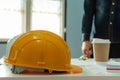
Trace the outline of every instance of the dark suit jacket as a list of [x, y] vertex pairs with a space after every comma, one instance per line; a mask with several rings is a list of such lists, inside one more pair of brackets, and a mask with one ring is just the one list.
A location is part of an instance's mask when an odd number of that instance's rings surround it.
[[82, 39], [85, 40], [90, 40], [90, 36], [92, 27], [92, 23], [94, 23], [94, 26], [95, 28], [93, 36], [96, 38], [110, 39], [112, 43], [120, 43], [120, 0], [84, 0], [84, 12], [82, 26]]

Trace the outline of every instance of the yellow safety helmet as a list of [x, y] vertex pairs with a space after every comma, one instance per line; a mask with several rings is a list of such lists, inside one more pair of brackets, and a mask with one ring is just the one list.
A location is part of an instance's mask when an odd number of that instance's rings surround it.
[[18, 66], [32, 68], [37, 68], [46, 69], [50, 72], [48, 73], [52, 73], [52, 71], [68, 71], [68, 73], [71, 69], [71, 59], [70, 52], [69, 48], [67, 44], [64, 40], [64, 39], [59, 36], [56, 34], [52, 32], [43, 30], [36, 30], [34, 31], [30, 31], [23, 34], [18, 37], [15, 38], [15, 40], [12, 40], [12, 43], [8, 52], [9, 55], [8, 56], [5, 60], [5, 62], [13, 65]]
[[9, 54], [9, 57], [4, 61], [13, 65], [26, 67], [35, 68], [42, 68], [47, 69], [51, 71], [53, 70], [62, 71], [69, 71], [71, 67], [70, 66], [70, 51], [67, 44], [66, 43], [62, 38], [55, 34], [51, 32], [47, 31], [39, 30], [35, 30], [37, 31], [31, 31], [23, 34], [18, 38], [16, 40], [11, 47]]

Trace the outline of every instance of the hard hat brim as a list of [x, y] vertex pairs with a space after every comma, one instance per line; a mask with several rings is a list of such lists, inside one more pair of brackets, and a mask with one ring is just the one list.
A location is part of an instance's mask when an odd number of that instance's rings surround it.
[[83, 71], [82, 67], [77, 65], [71, 65], [71, 69], [70, 72], [71, 74], [82, 73]]
[[[11, 72], [16, 73], [17, 72], [17, 74], [39, 74], [39, 75], [41, 74], [44, 75], [44, 74], [78, 74], [83, 72], [83, 70], [81, 66], [78, 66], [78, 65], [71, 65], [71, 69], [69, 71], [53, 71], [52, 73], [49, 73], [49, 71], [47, 69], [44, 70], [44, 69], [36, 69], [34, 68], [32, 69], [32, 68], [19, 67], [19, 66], [15, 66], [11, 68], [15, 68], [13, 69], [14, 71]], [[15, 71], [16, 70], [16, 71]]]

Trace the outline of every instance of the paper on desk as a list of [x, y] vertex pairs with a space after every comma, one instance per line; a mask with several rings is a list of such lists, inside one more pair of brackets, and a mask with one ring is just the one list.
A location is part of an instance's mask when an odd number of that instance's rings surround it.
[[106, 70], [110, 71], [114, 71], [112, 70], [116, 71], [120, 71], [120, 62], [115, 62], [117, 61], [110, 60], [107, 64]]
[[107, 64], [108, 66], [115, 67], [119, 67], [120, 69], [120, 62], [118, 62], [114, 60], [110, 60]]

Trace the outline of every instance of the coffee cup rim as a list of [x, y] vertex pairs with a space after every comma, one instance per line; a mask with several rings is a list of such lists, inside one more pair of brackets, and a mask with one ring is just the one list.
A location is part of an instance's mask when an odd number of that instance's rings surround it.
[[109, 39], [105, 39], [97, 38], [93, 38], [92, 44], [93, 43], [111, 43]]

